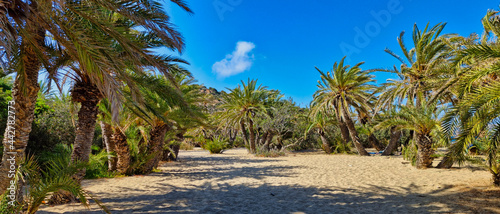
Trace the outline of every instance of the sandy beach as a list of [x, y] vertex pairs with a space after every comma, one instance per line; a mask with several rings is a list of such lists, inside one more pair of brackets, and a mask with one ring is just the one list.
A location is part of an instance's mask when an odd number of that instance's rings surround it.
[[[84, 180], [83, 187], [99, 198], [114, 213], [500, 213], [499, 189], [491, 187], [490, 173], [480, 168], [471, 166], [449, 169], [437, 169], [417, 170], [400, 157], [361, 157], [353, 155], [326, 155], [319, 152], [309, 152], [291, 153], [284, 157], [272, 158], [262, 158], [249, 155], [245, 149], [233, 149], [214, 156], [203, 150], [181, 151], [178, 162], [164, 163], [158, 172], [143, 176], [124, 177], [109, 179]], [[44, 205], [38, 213], [104, 213], [93, 203], [90, 210], [78, 204], [71, 204], [51, 207]]]

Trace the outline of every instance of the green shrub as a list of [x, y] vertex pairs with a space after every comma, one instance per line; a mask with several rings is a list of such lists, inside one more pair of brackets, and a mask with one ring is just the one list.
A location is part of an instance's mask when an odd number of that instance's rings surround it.
[[[27, 152], [36, 155], [44, 151], [49, 151], [58, 144], [66, 144], [68, 145], [74, 143], [76, 129], [74, 125], [73, 115], [70, 110], [70, 106], [69, 101], [63, 103], [64, 101], [45, 101], [38, 99], [36, 104], [35, 117], [32, 126], [32, 131], [30, 132]], [[44, 103], [46, 102], [50, 105]]]
[[184, 141], [180, 144], [180, 150], [193, 150], [195, 146], [192, 144], [188, 142]]
[[222, 153], [224, 149], [226, 149], [228, 145], [227, 141], [219, 137], [217, 137], [212, 140], [208, 140], [203, 144], [203, 148], [206, 150], [207, 150], [212, 154], [218, 154]]
[[146, 141], [140, 133], [140, 128], [137, 126], [131, 126], [125, 133], [129, 147], [130, 159], [130, 174], [136, 175], [137, 174], [145, 174], [149, 172], [144, 171], [144, 165], [151, 159], [155, 157], [156, 153], [150, 154], [148, 156], [147, 146], [145, 142]]
[[10, 200], [7, 196], [7, 192], [2, 195], [0, 195], [0, 213], [4, 214], [11, 213], [21, 213], [23, 209], [24, 205], [19, 203], [15, 202], [14, 206], [8, 204]]
[[39, 163], [40, 163], [42, 169], [44, 169], [47, 164], [51, 161], [58, 158], [63, 159], [69, 164], [72, 151], [72, 146], [70, 146], [66, 144], [58, 143], [60, 144], [57, 144], [52, 148], [48, 150], [42, 151], [39, 153], [34, 155]]
[[60, 190], [64, 190], [76, 196], [82, 204], [84, 206], [88, 207], [88, 198], [92, 199], [107, 213], [111, 213], [101, 203], [87, 192], [81, 188], [80, 184], [71, 178], [74, 174], [88, 165], [87, 163], [73, 163], [69, 164], [67, 158], [60, 156], [48, 161], [45, 169], [42, 170], [35, 157], [31, 156], [20, 164], [20, 172], [17, 176], [22, 176], [22, 180], [26, 183], [26, 193], [21, 203], [15, 203], [14, 207], [7, 203], [11, 200], [5, 195], [0, 196], [0, 213], [26, 213], [30, 214], [35, 213], [46, 199], [52, 194]]
[[417, 155], [418, 149], [416, 144], [412, 141], [406, 146], [402, 145], [402, 154], [404, 159], [408, 161], [414, 166], [416, 163], [417, 159]]
[[338, 153], [349, 154], [353, 153], [352, 150], [351, 144], [347, 143], [348, 144], [344, 144], [341, 140], [337, 142], [336, 145], [334, 145], [333, 149], [334, 153]]
[[105, 150], [101, 150], [99, 153], [90, 155], [88, 165], [86, 171], [85, 178], [89, 179], [102, 178], [111, 178], [116, 176], [118, 174], [115, 172], [110, 172], [108, 169], [108, 154]]

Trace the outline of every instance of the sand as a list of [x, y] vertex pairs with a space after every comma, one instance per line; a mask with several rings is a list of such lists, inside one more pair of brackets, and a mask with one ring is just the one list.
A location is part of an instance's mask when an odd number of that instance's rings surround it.
[[[158, 172], [147, 175], [107, 179], [85, 180], [83, 184], [84, 188], [101, 199], [112, 213], [437, 213], [500, 213], [499, 189], [491, 187], [490, 173], [478, 167], [465, 167], [450, 169], [437, 169], [417, 170], [400, 157], [361, 157], [353, 155], [327, 155], [316, 152], [291, 153], [284, 157], [272, 158], [253, 157], [243, 149], [233, 149], [214, 156], [203, 150], [181, 151], [179, 162], [164, 163]], [[51, 206], [43, 205], [39, 213], [103, 213], [94, 204], [89, 210], [78, 204]]]

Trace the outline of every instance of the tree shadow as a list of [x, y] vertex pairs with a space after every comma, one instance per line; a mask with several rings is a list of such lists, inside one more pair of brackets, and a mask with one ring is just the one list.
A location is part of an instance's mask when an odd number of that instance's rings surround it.
[[[296, 184], [292, 185], [279, 184], [281, 179], [297, 176], [291, 169], [297, 167], [287, 166], [280, 166], [279, 162], [284, 160], [266, 158], [252, 159], [235, 156], [214, 155], [216, 156], [187, 156], [179, 166], [171, 167], [163, 171], [146, 175], [159, 178], [153, 183], [145, 183], [140, 187], [121, 187], [119, 192], [101, 192], [94, 194], [114, 213], [500, 213], [500, 189], [496, 188], [464, 188], [460, 189], [453, 186], [444, 186], [432, 192], [427, 192], [416, 185], [410, 185], [403, 187], [392, 187], [372, 185], [365, 185], [361, 187], [352, 188], [340, 186], [327, 186], [319, 187]], [[94, 205], [89, 211], [79, 205], [72, 204], [64, 208], [74, 210], [64, 213], [104, 213]], [[188, 181], [182, 184], [169, 184], [169, 180], [184, 179]], [[278, 182], [272, 183], [264, 183], [260, 181], [269, 178]], [[144, 186], [152, 190], [148, 192], [144, 191]], [[58, 213], [47, 211], [41, 211], [38, 213]], [[197, 180], [207, 181], [201, 184]]]
[[162, 165], [162, 167], [167, 167], [170, 165], [174, 165], [181, 164], [185, 167], [193, 167], [204, 166], [211, 165], [209, 166], [226, 165], [251, 164], [256, 163], [277, 163], [283, 161], [278, 159], [268, 158], [254, 158], [250, 159], [247, 157], [236, 156], [220, 154], [214, 154], [216, 155], [202, 156], [188, 156], [186, 157], [180, 156], [177, 162], [167, 162]]
[[[356, 189], [337, 187], [324, 188], [306, 187], [295, 185], [284, 185], [278, 186], [266, 184], [262, 185], [238, 185], [206, 183], [202, 185], [181, 187], [164, 184], [169, 191], [164, 193], [153, 193], [122, 198], [118, 197], [102, 199], [105, 204], [119, 205], [119, 208], [109, 207], [112, 213], [496, 213], [500, 208], [498, 201], [500, 190], [490, 190], [484, 194], [472, 193], [478, 190], [471, 190], [464, 192], [447, 193], [451, 185], [427, 194], [415, 193], [415, 186], [391, 188], [375, 186], [369, 186], [362, 192]], [[65, 213], [104, 213], [100, 210], [93, 209], [88, 211], [78, 211]]]

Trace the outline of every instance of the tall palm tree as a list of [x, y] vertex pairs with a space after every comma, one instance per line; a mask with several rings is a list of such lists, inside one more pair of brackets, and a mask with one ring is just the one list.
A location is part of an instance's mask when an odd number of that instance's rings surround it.
[[[76, 51], [80, 53], [77, 58], [67, 57], [66, 50], [58, 56], [59, 62], [54, 69], [61, 70], [66, 67], [71, 71], [64, 76], [71, 78], [75, 84], [71, 91], [72, 101], [81, 104], [73, 152], [71, 160], [88, 161], [97, 115], [97, 105], [103, 97], [107, 97], [112, 104], [113, 117], [116, 121], [116, 107], [122, 98], [121, 85], [126, 82], [127, 87], [137, 92], [129, 72], [145, 76], [146, 68], [154, 68], [169, 77], [172, 68], [171, 61], [184, 62], [175, 58], [158, 56], [151, 53], [149, 49], [159, 47], [168, 47], [174, 50], [182, 50], [182, 37], [173, 29], [164, 29], [160, 32], [155, 30], [153, 26], [148, 26], [143, 22], [156, 16], [167, 18], [160, 7], [155, 6], [144, 13], [142, 19], [132, 18], [121, 14], [101, 5], [88, 3], [81, 3], [88, 10], [93, 10], [94, 21], [75, 24], [74, 28], [78, 29], [77, 35], [92, 38], [90, 43], [95, 46], [94, 50], [77, 43]], [[64, 11], [71, 17], [81, 15], [81, 11], [76, 12], [71, 7]], [[168, 27], [167, 22], [156, 20], [159, 26]], [[85, 172], [83, 169], [75, 178], [82, 179]], [[114, 31], [110, 31], [106, 25], [113, 26]], [[79, 42], [70, 38], [69, 43]], [[138, 32], [137, 28], [145, 29]], [[137, 102], [141, 100], [134, 96]], [[100, 48], [96, 52], [95, 48]]]
[[449, 58], [453, 56], [449, 39], [454, 36], [449, 34], [440, 35], [446, 24], [440, 23], [430, 28], [428, 23], [422, 32], [415, 23], [412, 34], [413, 48], [409, 49], [404, 42], [403, 37], [405, 32], [403, 30], [397, 40], [403, 54], [403, 58], [389, 49], [384, 50], [402, 63], [399, 69], [395, 66], [393, 70], [381, 69], [374, 69], [376, 70], [394, 73], [400, 78], [395, 80], [389, 78], [386, 83], [382, 84], [383, 90], [379, 96], [377, 104], [379, 108], [396, 103], [400, 105], [405, 102], [409, 105], [419, 105], [422, 101], [430, 98], [432, 90], [440, 88], [450, 77], [452, 73], [449, 64]]
[[[246, 145], [250, 147], [250, 153], [256, 153], [256, 132], [254, 124], [254, 117], [259, 114], [265, 116], [266, 110], [266, 101], [269, 97], [270, 93], [266, 88], [261, 85], [257, 86], [257, 80], [252, 80], [248, 79], [247, 83], [241, 81], [242, 84], [233, 89], [228, 89], [229, 93], [223, 95], [222, 104], [220, 108], [223, 109], [219, 116], [219, 120], [234, 125], [239, 125], [241, 131]], [[247, 131], [247, 126], [248, 128], [248, 134]]]
[[474, 44], [466, 45], [465, 49], [461, 50], [458, 55], [458, 63], [464, 71], [459, 81], [458, 91], [460, 100], [445, 116], [443, 125], [448, 135], [456, 139], [456, 141], [450, 148], [450, 152], [447, 154], [448, 162], [443, 164], [449, 167], [455, 162], [461, 162], [465, 160], [466, 151], [468, 146], [478, 139], [484, 139], [487, 143], [487, 164], [489, 169], [493, 176], [493, 182], [496, 186], [500, 186], [500, 164], [498, 163], [500, 150], [500, 77], [500, 60], [498, 35], [500, 35], [500, 17], [497, 11], [490, 10], [482, 20], [483, 25], [485, 32], [480, 41]]
[[351, 139], [358, 152], [359, 155], [369, 156], [369, 154], [359, 141], [358, 133], [357, 133], [354, 122], [351, 116], [351, 109], [353, 108], [363, 112], [368, 112], [371, 108], [368, 101], [370, 100], [374, 86], [369, 83], [374, 82], [373, 75], [370, 75], [370, 71], [364, 71], [359, 67], [363, 64], [362, 62], [357, 64], [352, 67], [344, 64], [345, 57], [344, 56], [340, 62], [335, 62], [331, 72], [324, 72], [317, 68], [316, 68], [321, 75], [321, 81], [318, 81], [318, 89], [313, 96], [313, 105], [319, 108], [330, 109], [334, 111], [340, 124], [340, 128], [342, 129], [342, 123], [344, 123], [348, 130]]
[[[43, 2], [31, 1], [0, 1], [0, 45], [2, 53], [0, 55], [7, 57], [11, 63], [9, 66], [1, 66], [5, 69], [15, 70], [18, 74], [15, 80], [12, 96], [15, 102], [14, 106], [16, 117], [14, 127], [16, 131], [15, 136], [16, 141], [13, 145], [16, 159], [15, 165], [16, 169], [24, 156], [34, 116], [34, 110], [39, 88], [38, 81], [38, 73], [42, 65], [42, 60], [39, 54], [45, 45], [45, 29], [38, 22], [37, 14], [41, 7], [45, 6]], [[9, 183], [10, 179], [8, 176], [9, 166], [7, 163], [8, 156], [6, 152], [10, 152], [9, 145], [7, 136], [4, 136], [3, 141], [4, 149], [0, 171], [0, 193], [4, 193]], [[6, 130], [5, 134], [9, 133]]]
[[[153, 47], [163, 45], [174, 50], [181, 50], [183, 46], [183, 40], [179, 33], [174, 29], [169, 21], [169, 16], [164, 13], [159, 3], [155, 1], [139, 1], [127, 2], [110, 0], [100, 1], [50, 1], [46, 0], [36, 1], [0, 1], [0, 46], [10, 62], [9, 68], [17, 72], [13, 93], [16, 112], [16, 142], [14, 150], [17, 154], [16, 159], [21, 159], [24, 154], [33, 119], [34, 106], [39, 89], [38, 82], [38, 73], [43, 64], [50, 73], [54, 71], [53, 66], [59, 69], [60, 65], [50, 66], [59, 61], [49, 60], [50, 54], [63, 51], [66, 57], [80, 63], [79, 68], [85, 72], [89, 78], [83, 78], [82, 82], [75, 87], [79, 89], [91, 89], [90, 93], [98, 97], [111, 94], [115, 91], [110, 89], [114, 85], [111, 81], [104, 84], [99, 84], [111, 79], [110, 68], [118, 71], [124, 67], [116, 60], [124, 57], [114, 58], [115, 54], [111, 54], [109, 41], [115, 41], [115, 46], [121, 48], [129, 57], [131, 65], [141, 65], [140, 60], [146, 60], [157, 67], [162, 68], [162, 63], [157, 61], [157, 57], [147, 54], [144, 48], [140, 47], [121, 31], [130, 23], [146, 32], [138, 36], [149, 38]], [[90, 123], [95, 122], [96, 98], [89, 98], [82, 111], [82, 120], [79, 126], [81, 135], [76, 142], [83, 142], [89, 137]], [[3, 160], [0, 170], [0, 192], [4, 192], [9, 182], [6, 171], [8, 171], [6, 151]], [[78, 146], [73, 159], [84, 160], [88, 150], [86, 146]], [[181, 0], [171, 0], [187, 11], [191, 12], [185, 3]], [[82, 98], [87, 95], [84, 90], [79, 90], [83, 96], [76, 93], [75, 98]], [[111, 18], [103, 19], [106, 13]], [[90, 114], [84, 118], [85, 110]], [[52, 74], [50, 78], [55, 79], [58, 77]], [[158, 69], [164, 73], [168, 69]], [[103, 38], [110, 36], [113, 40]], [[118, 19], [123, 22], [113, 22]], [[97, 87], [100, 93], [95, 93]]]
[[[430, 27], [428, 22], [424, 30], [420, 30], [416, 24], [414, 25], [412, 35], [413, 48], [409, 49], [404, 41], [404, 30], [397, 39], [403, 56], [398, 55], [393, 51], [389, 49], [384, 50], [402, 63], [399, 69], [395, 66], [393, 70], [383, 69], [373, 69], [376, 70], [395, 73], [399, 79], [389, 79], [381, 86], [376, 104], [375, 115], [381, 109], [393, 110], [394, 104], [399, 105], [415, 106], [420, 104], [422, 101], [431, 102], [437, 101], [438, 97], [443, 103], [451, 101], [450, 94], [446, 93], [451, 84], [456, 83], [457, 74], [450, 60], [454, 55], [456, 41], [457, 37], [451, 34], [441, 34], [446, 24], [440, 23]], [[401, 135], [400, 131], [395, 131], [395, 127], [391, 127], [391, 139], [384, 151], [383, 155], [390, 155]], [[413, 131], [410, 131], [410, 135], [413, 136]]]

